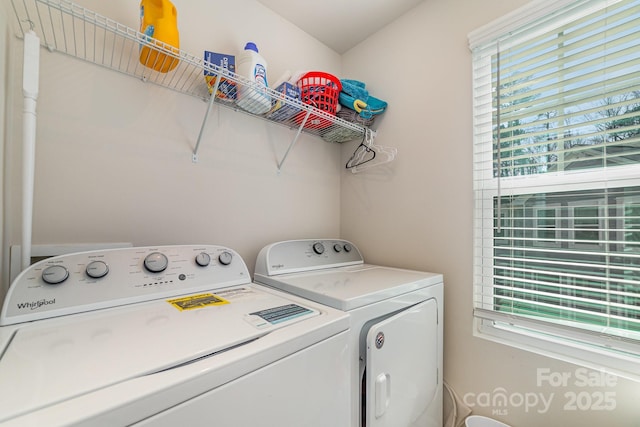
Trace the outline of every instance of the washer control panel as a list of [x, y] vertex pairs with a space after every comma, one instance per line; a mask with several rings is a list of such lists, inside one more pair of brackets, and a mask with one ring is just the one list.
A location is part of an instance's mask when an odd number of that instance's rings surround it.
[[274, 243], [263, 248], [260, 252], [256, 261], [256, 274], [268, 276], [296, 272], [324, 269], [342, 266], [355, 265], [364, 263], [363, 257], [357, 247], [349, 241], [337, 239], [307, 239], [305, 240], [293, 240]]
[[245, 263], [237, 253], [226, 247], [211, 245], [182, 245], [174, 246], [124, 248], [68, 254], [45, 259], [25, 269], [13, 282], [7, 294], [0, 316], [0, 325], [5, 325], [145, 301], [201, 291], [249, 283], [251, 279]]

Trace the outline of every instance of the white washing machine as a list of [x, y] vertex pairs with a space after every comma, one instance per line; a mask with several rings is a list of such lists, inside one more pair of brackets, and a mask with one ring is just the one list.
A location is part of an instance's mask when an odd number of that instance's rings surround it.
[[443, 275], [366, 264], [358, 248], [350, 242], [343, 240], [293, 240], [271, 244], [261, 249], [256, 262], [255, 281], [349, 313], [350, 317], [350, 353], [349, 358], [351, 407], [351, 425], [373, 427], [442, 427], [443, 305]]
[[243, 259], [231, 249], [216, 245], [122, 248], [63, 255], [35, 263], [16, 278], [8, 293], [0, 317], [0, 426], [13, 426], [206, 426], [337, 426], [350, 427], [348, 370], [342, 361], [348, 351], [348, 314], [253, 283]]

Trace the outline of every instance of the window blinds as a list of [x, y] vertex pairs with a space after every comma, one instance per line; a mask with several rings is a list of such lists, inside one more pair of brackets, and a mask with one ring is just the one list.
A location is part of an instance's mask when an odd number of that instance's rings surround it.
[[474, 118], [474, 301], [476, 317], [493, 325], [510, 325], [557, 336], [576, 337], [587, 346], [605, 347], [626, 354], [638, 353], [640, 338], [640, 37], [636, 29], [640, 16], [640, 0], [602, 1], [575, 1], [497, 38], [473, 44]]

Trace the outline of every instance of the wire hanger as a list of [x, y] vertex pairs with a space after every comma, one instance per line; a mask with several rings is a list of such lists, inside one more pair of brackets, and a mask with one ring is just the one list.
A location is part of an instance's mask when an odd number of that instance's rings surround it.
[[[365, 132], [361, 143], [356, 149], [349, 160], [346, 164], [346, 168], [355, 173], [386, 163], [391, 162], [397, 154], [397, 149], [374, 144], [375, 132], [368, 128], [365, 128]], [[376, 161], [372, 161], [377, 158], [379, 159]]]
[[365, 142], [367, 139], [367, 132], [365, 131], [362, 141], [356, 149], [345, 166], [348, 170], [366, 163], [374, 159], [377, 153], [371, 148], [369, 144]]

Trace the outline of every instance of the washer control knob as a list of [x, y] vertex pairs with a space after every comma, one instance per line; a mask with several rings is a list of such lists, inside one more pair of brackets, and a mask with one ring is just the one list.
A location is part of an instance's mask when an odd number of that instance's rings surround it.
[[334, 247], [334, 251], [338, 253], [342, 251], [343, 248], [342, 247], [340, 244], [334, 244], [333, 249]]
[[226, 251], [224, 251], [219, 255], [218, 259], [221, 265], [227, 265], [231, 264], [233, 256], [230, 252]]
[[352, 249], [352, 245], [348, 243], [346, 243], [345, 242], [344, 247], [345, 252], [350, 252]]
[[211, 259], [210, 255], [205, 252], [202, 252], [197, 255], [196, 256], [195, 261], [198, 266], [205, 267], [209, 265], [211, 260]]
[[164, 271], [168, 265], [168, 258], [163, 254], [159, 252], [153, 252], [145, 257], [144, 262], [144, 266], [148, 271], [156, 273]]
[[86, 267], [86, 273], [89, 277], [98, 279], [107, 275], [109, 271], [108, 265], [102, 261], [91, 261]]
[[313, 251], [317, 254], [319, 255], [324, 253], [325, 249], [324, 245], [321, 242], [317, 242], [313, 244]]
[[58, 284], [63, 282], [69, 277], [69, 273], [66, 267], [59, 265], [53, 265], [44, 269], [42, 274], [42, 278], [45, 283], [50, 284]]

